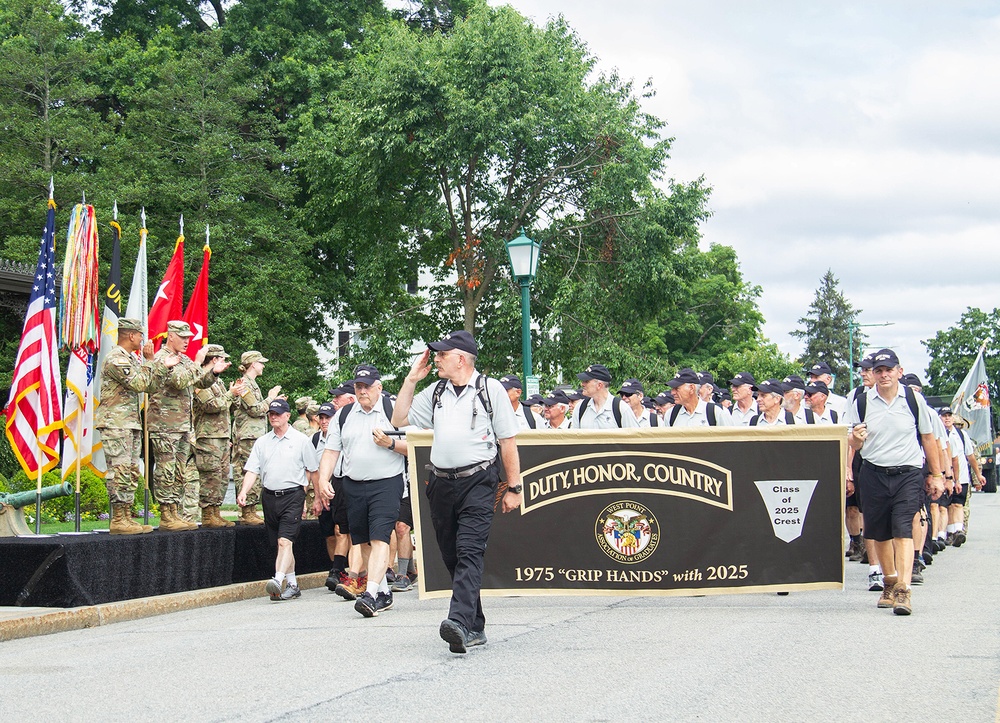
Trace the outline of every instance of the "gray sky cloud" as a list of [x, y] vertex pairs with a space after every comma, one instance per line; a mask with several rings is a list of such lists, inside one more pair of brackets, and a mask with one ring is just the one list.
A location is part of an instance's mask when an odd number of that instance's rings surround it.
[[992, 2], [795, 3], [791, 2], [688, 2], [512, 0], [509, 4], [540, 23], [561, 12], [608, 70], [615, 68], [639, 85], [650, 77], [658, 94], [645, 107], [669, 123], [665, 134], [676, 137], [666, 175], [687, 181], [704, 174], [712, 189], [713, 216], [704, 227], [705, 240], [734, 246], [747, 279], [763, 287], [760, 305], [767, 321], [765, 332], [782, 350], [797, 356], [802, 344], [788, 335], [806, 312], [823, 272], [831, 267], [850, 302], [863, 310], [860, 323], [893, 322], [893, 326], [868, 330], [872, 342], [896, 347], [905, 366], [923, 375], [928, 356], [919, 342], [956, 323], [967, 306], [994, 309], [1000, 296], [996, 256], [1000, 218], [1000, 9]]

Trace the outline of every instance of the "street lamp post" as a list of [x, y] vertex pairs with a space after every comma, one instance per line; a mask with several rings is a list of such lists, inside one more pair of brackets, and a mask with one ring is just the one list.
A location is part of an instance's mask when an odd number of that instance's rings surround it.
[[541, 244], [527, 237], [522, 228], [518, 237], [507, 242], [506, 247], [508, 252], [512, 276], [519, 283], [521, 291], [522, 352], [524, 384], [529, 384], [529, 379], [532, 375], [532, 364], [530, 334], [530, 288], [536, 274]]

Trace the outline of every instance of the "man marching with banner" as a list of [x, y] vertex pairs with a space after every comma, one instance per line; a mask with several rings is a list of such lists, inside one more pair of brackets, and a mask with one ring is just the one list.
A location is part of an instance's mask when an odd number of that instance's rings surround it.
[[[984, 357], [986, 345], [985, 341], [980, 347], [973, 365], [953, 399], [950, 405], [958, 423], [963, 422], [968, 425], [961, 434], [967, 436], [977, 451], [992, 450], [993, 435], [990, 397]], [[972, 495], [970, 489], [962, 513], [962, 522], [964, 533], [968, 534], [970, 511]], [[982, 486], [974, 484], [978, 490]], [[952, 524], [958, 524], [956, 519]]]

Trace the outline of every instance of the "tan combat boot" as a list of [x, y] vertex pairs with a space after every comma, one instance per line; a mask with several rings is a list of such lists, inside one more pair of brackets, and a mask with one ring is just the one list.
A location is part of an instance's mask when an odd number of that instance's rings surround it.
[[215, 520], [218, 525], [220, 522], [223, 527], [234, 527], [236, 523], [232, 521], [227, 519], [221, 515], [221, 506], [215, 505], [213, 508], [213, 513]]
[[176, 509], [176, 505], [171, 503], [160, 503], [160, 509], [161, 517], [159, 529], [167, 531], [183, 531], [195, 529], [197, 526], [184, 521], [177, 516]]
[[202, 509], [202, 528], [224, 528], [234, 525], [220, 517], [218, 506], [208, 506]]
[[146, 531], [132, 520], [128, 504], [124, 503], [112, 503], [112, 517], [110, 523], [110, 534], [122, 534], [126, 535], [141, 534]]
[[241, 508], [241, 514], [240, 523], [244, 525], [258, 526], [264, 524], [264, 520], [260, 516], [256, 514], [255, 505], [246, 505]]

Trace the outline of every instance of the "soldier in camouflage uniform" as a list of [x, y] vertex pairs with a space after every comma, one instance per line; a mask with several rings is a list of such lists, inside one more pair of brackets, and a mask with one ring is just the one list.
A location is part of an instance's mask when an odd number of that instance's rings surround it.
[[311, 434], [310, 429], [310, 421], [307, 413], [310, 406], [316, 404], [311, 397], [305, 396], [296, 399], [295, 404], [298, 415], [297, 420], [292, 424], [293, 428], [305, 434]]
[[[235, 524], [221, 517], [220, 510], [229, 480], [230, 454], [230, 410], [237, 397], [232, 390], [236, 382], [228, 390], [222, 380], [218, 380], [208, 389], [197, 389], [194, 393], [193, 406], [195, 441], [195, 460], [200, 479], [200, 500], [202, 526], [208, 528], [230, 527]], [[204, 366], [213, 365], [219, 359], [227, 360], [229, 356], [221, 345], [207, 344]]]
[[[110, 534], [139, 534], [153, 531], [151, 526], [137, 524], [132, 517], [132, 506], [141, 474], [139, 463], [142, 452], [142, 425], [140, 415], [139, 392], [147, 392], [155, 388], [158, 378], [154, 366], [149, 363], [153, 356], [152, 343], [142, 346], [142, 333], [140, 321], [123, 317], [119, 320], [117, 345], [110, 351], [100, 371], [101, 403], [96, 410], [95, 427], [100, 430], [107, 466], [105, 481], [112, 508]], [[141, 348], [147, 363], [140, 363], [134, 353]], [[161, 369], [164, 373], [178, 361], [172, 360]]]
[[211, 366], [200, 367], [206, 354], [206, 347], [201, 347], [194, 362], [185, 354], [192, 333], [188, 324], [182, 321], [169, 321], [167, 341], [154, 357], [154, 364], [166, 368], [168, 362], [178, 359], [163, 375], [158, 389], [149, 395], [149, 429], [155, 456], [154, 489], [161, 513], [160, 529], [170, 531], [197, 529], [197, 524], [181, 519], [177, 509], [190, 469], [194, 468], [192, 408], [193, 388], [209, 388], [230, 364], [223, 359], [219, 359]]
[[[239, 396], [233, 407], [233, 421], [232, 450], [234, 479], [242, 480], [246, 472], [244, 468], [255, 441], [270, 429], [266, 417], [270, 402], [277, 398], [281, 390], [280, 385], [271, 388], [265, 398], [256, 381], [268, 360], [259, 351], [251, 350], [242, 354], [239, 368], [243, 375], [232, 390]], [[261, 482], [259, 476], [247, 496], [245, 505], [241, 506], [241, 524], [263, 525], [264, 521], [255, 511], [256, 505], [260, 502]]]

